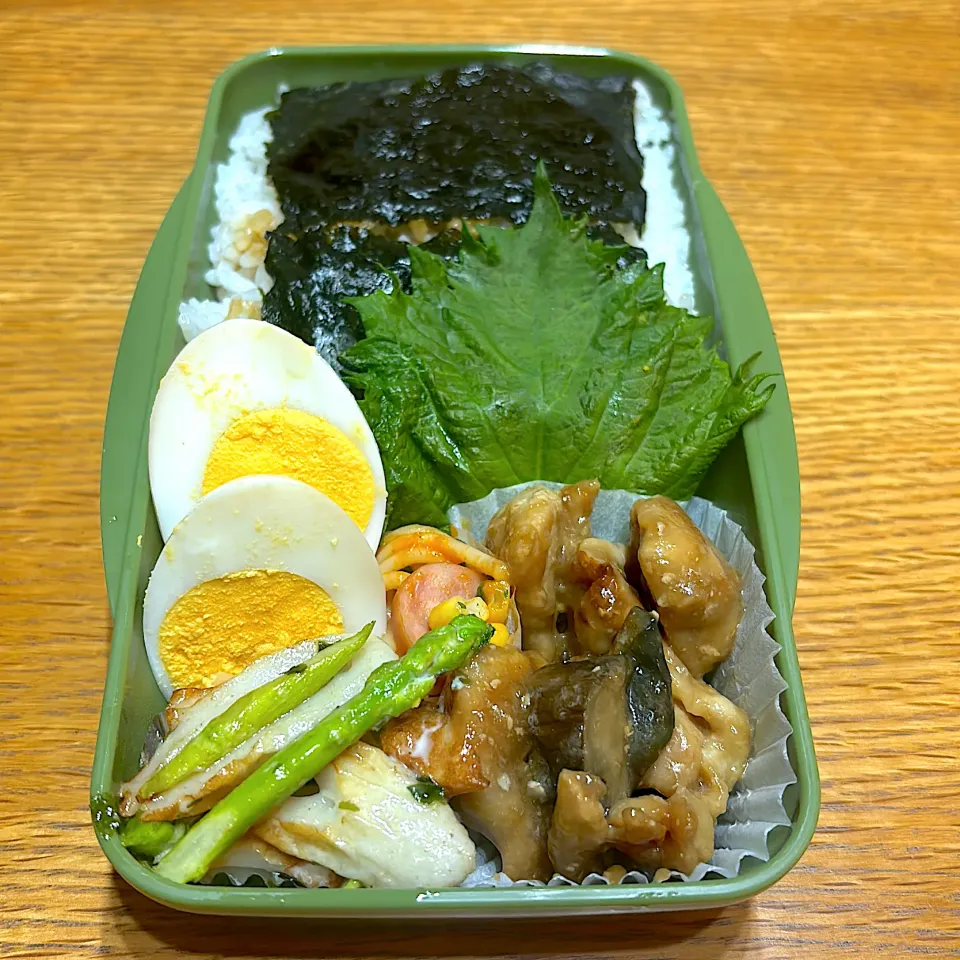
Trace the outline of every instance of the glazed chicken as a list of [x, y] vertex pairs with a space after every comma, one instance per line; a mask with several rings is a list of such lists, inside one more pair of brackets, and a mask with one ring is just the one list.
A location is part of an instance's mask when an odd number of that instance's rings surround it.
[[588, 873], [602, 870], [604, 852], [612, 848], [623, 852], [639, 867], [652, 870], [662, 867], [687, 873], [699, 863], [710, 860], [714, 847], [714, 820], [701, 799], [686, 791], [680, 791], [669, 799], [653, 795], [625, 799], [606, 811], [602, 802], [607, 787], [602, 780], [585, 773], [566, 770], [560, 776], [557, 789], [557, 799], [548, 836], [548, 846], [552, 862], [559, 873], [579, 883]]
[[579, 545], [590, 536], [590, 516], [599, 487], [597, 481], [582, 481], [555, 493], [537, 485], [521, 492], [502, 508], [491, 520], [487, 532], [487, 546], [509, 569], [523, 628], [524, 648], [538, 653], [548, 664], [578, 651], [571, 649], [572, 631], [558, 629], [557, 616], [576, 609], [583, 591], [573, 570]]
[[742, 612], [741, 586], [735, 572], [679, 505], [661, 495], [638, 501], [631, 510], [632, 550], [638, 561], [646, 587], [659, 614], [665, 634], [679, 657], [695, 677], [702, 677], [728, 656], [732, 650]]
[[523, 682], [534, 669], [527, 655], [515, 648], [487, 645], [445, 687], [443, 709], [422, 706], [389, 723], [381, 733], [381, 747], [415, 772], [431, 777], [453, 798], [453, 805], [466, 824], [488, 837], [501, 852], [504, 874], [513, 878], [548, 879], [551, 872], [546, 850], [546, 835], [553, 790], [547, 767], [526, 724], [523, 703]]
[[645, 869], [665, 868], [686, 873], [712, 856], [715, 818], [725, 811], [730, 790], [743, 774], [750, 750], [750, 729], [747, 714], [709, 685], [692, 676], [667, 643], [662, 646], [671, 677], [675, 724], [671, 738], [640, 780], [640, 786], [660, 794], [623, 798], [611, 805], [605, 780], [581, 771], [563, 770], [558, 781], [556, 802], [548, 835], [548, 850], [556, 871], [579, 882], [590, 871], [602, 869], [602, 852], [614, 848], [626, 854], [638, 866]]
[[[744, 712], [699, 678], [730, 653], [742, 610], [739, 581], [729, 565], [679, 506], [661, 496], [638, 501], [631, 512], [632, 549], [593, 537], [581, 539], [567, 564], [557, 560], [571, 555], [571, 542], [561, 543], [559, 531], [560, 496], [535, 487], [503, 508], [491, 527], [490, 548], [514, 552], [509, 563], [515, 575], [526, 568], [518, 544], [535, 556], [551, 588], [517, 595], [525, 626], [533, 608], [540, 614], [537, 650], [554, 662], [527, 681], [531, 696], [531, 724], [559, 781], [547, 848], [555, 870], [576, 880], [602, 866], [604, 851], [619, 850], [644, 869], [664, 867], [686, 872], [712, 856], [715, 818], [726, 809], [729, 792], [743, 773], [750, 747], [749, 723]], [[661, 645], [670, 676], [673, 713], [671, 733], [651, 764], [647, 761], [638, 785], [651, 793], [634, 798], [618, 774], [609, 785], [601, 774], [630, 768], [623, 760], [604, 765], [593, 759], [604, 755], [586, 739], [586, 731], [610, 727], [586, 722], [609, 698], [605, 694], [622, 680], [614, 650], [616, 639], [635, 608], [642, 607], [640, 595], [631, 583], [627, 569], [649, 593], [667, 640]], [[557, 611], [571, 612], [573, 629], [559, 638], [555, 622]]]
[[609, 653], [615, 638], [631, 609], [641, 605], [637, 591], [628, 583], [624, 570], [626, 559], [626, 547], [596, 538], [588, 538], [579, 545], [573, 566], [573, 574], [585, 587], [574, 613], [574, 627], [578, 643], [583, 653], [599, 655]]
[[746, 713], [712, 687], [692, 675], [668, 644], [664, 644], [664, 652], [671, 677], [676, 723], [673, 735], [660, 755], [643, 778], [642, 785], [656, 790], [668, 798], [687, 789], [702, 799], [713, 818], [725, 811], [730, 791], [743, 774], [750, 751], [750, 724]]
[[[640, 597], [626, 576], [627, 552], [625, 546], [590, 536], [589, 518], [597, 492], [596, 482], [584, 481], [555, 492], [536, 486], [520, 493], [497, 513], [488, 527], [487, 546], [510, 567], [516, 589], [516, 601], [524, 627], [524, 648], [536, 652], [548, 663], [574, 656], [607, 654], [632, 607], [640, 606]], [[557, 621], [567, 620], [562, 630]]]

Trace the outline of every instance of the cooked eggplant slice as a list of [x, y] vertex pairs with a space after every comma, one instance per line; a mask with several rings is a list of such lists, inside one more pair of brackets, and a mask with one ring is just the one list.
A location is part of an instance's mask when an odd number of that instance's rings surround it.
[[615, 642], [616, 653], [627, 657], [632, 665], [626, 688], [626, 708], [632, 731], [627, 743], [629, 768], [636, 781], [630, 784], [629, 793], [634, 789], [645, 771], [650, 767], [671, 737], [675, 721], [670, 674], [656, 616], [636, 606], [630, 612]]
[[527, 682], [530, 705], [529, 723], [556, 775], [563, 769], [581, 770], [606, 781], [608, 805], [629, 796], [671, 737], [675, 723], [669, 673], [655, 616], [637, 607], [631, 611], [615, 643], [615, 654], [548, 665], [535, 672]]

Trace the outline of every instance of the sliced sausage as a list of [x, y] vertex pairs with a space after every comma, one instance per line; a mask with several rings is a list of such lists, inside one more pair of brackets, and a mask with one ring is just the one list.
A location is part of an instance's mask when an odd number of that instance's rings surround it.
[[401, 655], [428, 631], [428, 617], [433, 608], [445, 600], [458, 596], [468, 599], [476, 596], [480, 585], [487, 578], [466, 567], [449, 563], [432, 563], [420, 567], [396, 590], [391, 609], [393, 634], [396, 642], [397, 653]]

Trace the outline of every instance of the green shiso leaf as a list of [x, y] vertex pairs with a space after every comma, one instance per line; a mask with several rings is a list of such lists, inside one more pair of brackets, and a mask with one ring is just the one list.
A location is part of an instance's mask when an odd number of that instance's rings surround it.
[[761, 409], [774, 389], [766, 374], [751, 375], [749, 362], [734, 372], [705, 342], [714, 322], [665, 303], [661, 267], [625, 262], [621, 249], [588, 239], [583, 222], [563, 218], [541, 165], [537, 172], [533, 212], [525, 225], [513, 228], [478, 227], [476, 238], [465, 233], [458, 259], [449, 262], [420, 249], [411, 248], [412, 288], [353, 298], [367, 336], [341, 356], [347, 382], [363, 391], [362, 408], [380, 445], [390, 497], [388, 524], [442, 523], [451, 504], [484, 496], [493, 489], [535, 479], [569, 482], [595, 477], [605, 486], [682, 499], [691, 495], [712, 461], [745, 421]]

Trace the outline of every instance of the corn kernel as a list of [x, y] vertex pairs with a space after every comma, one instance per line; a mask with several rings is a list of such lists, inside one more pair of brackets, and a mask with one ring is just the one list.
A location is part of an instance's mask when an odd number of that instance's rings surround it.
[[505, 623], [509, 612], [510, 592], [510, 585], [505, 581], [486, 580], [480, 587], [480, 595], [487, 604], [489, 611], [489, 623]]
[[479, 596], [468, 600], [461, 596], [455, 596], [436, 605], [430, 612], [428, 616], [428, 627], [432, 630], [446, 625], [455, 617], [459, 615], [474, 615], [486, 622], [489, 614], [485, 603]]
[[500, 623], [494, 623], [494, 632], [489, 642], [494, 645], [500, 647], [508, 646], [510, 642], [510, 635], [508, 630], [504, 624]]
[[432, 630], [447, 625], [453, 618], [466, 612], [466, 599], [461, 596], [455, 596], [439, 603], [431, 610], [428, 616], [428, 627]]

